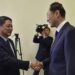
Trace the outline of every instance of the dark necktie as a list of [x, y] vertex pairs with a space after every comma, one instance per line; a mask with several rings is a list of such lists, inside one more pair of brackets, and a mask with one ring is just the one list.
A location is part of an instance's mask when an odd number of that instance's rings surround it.
[[8, 41], [7, 39], [6, 43], [9, 48], [10, 46], [9, 39]]
[[11, 48], [9, 40], [7, 40], [6, 43], [9, 49], [10, 48], [12, 51], [14, 55], [14, 51], [13, 48]]
[[55, 39], [57, 37], [58, 33], [58, 31], [56, 31], [55, 34]]

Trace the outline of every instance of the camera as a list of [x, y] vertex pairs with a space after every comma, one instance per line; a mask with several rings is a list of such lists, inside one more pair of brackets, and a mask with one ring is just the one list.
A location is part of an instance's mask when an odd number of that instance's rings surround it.
[[36, 32], [41, 33], [42, 33], [42, 32], [46, 26], [47, 28], [48, 26], [48, 24], [43, 24], [41, 25], [37, 24], [36, 31]]

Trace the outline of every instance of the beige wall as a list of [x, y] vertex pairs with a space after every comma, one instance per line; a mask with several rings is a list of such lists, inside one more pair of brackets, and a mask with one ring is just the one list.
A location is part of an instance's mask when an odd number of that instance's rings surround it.
[[[29, 60], [33, 60], [37, 51], [38, 45], [36, 45], [32, 42], [33, 36], [35, 33], [36, 24], [42, 24], [47, 23], [46, 20], [46, 14], [50, 4], [51, 3], [55, 1], [57, 1], [61, 2], [64, 6], [67, 12], [66, 18], [68, 19], [66, 20], [69, 20], [71, 24], [75, 25], [75, 5], [74, 7], [75, 3], [75, 0], [71, 1], [73, 0], [0, 0], [0, 15], [6, 15], [12, 18], [13, 20], [13, 24], [14, 28], [11, 38], [12, 39], [14, 40], [15, 36], [14, 38], [14, 33], [19, 33], [19, 35], [21, 40], [21, 44], [23, 56], [24, 61], [25, 59]], [[29, 69], [29, 70], [27, 73], [25, 70], [25, 75], [32, 75], [33, 71], [34, 70]], [[51, 35], [54, 36], [54, 33], [55, 29], [52, 29]], [[41, 71], [40, 75], [43, 75], [43, 71]]]

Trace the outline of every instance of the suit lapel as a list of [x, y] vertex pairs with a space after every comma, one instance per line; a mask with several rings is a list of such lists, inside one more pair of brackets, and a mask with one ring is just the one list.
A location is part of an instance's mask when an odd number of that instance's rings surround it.
[[14, 55], [11, 49], [6, 43], [3, 38], [0, 37], [0, 41], [1, 45], [4, 49], [4, 50], [10, 54], [10, 55]]
[[13, 42], [9, 39], [9, 40], [12, 45], [15, 55], [16, 55], [16, 50]]
[[51, 48], [51, 54], [53, 50], [53, 49], [57, 44], [60, 38], [61, 36], [62, 38], [62, 36], [64, 32], [64, 31], [69, 24], [68, 22], [66, 23], [65, 24], [61, 29], [58, 34], [54, 41], [54, 42]]

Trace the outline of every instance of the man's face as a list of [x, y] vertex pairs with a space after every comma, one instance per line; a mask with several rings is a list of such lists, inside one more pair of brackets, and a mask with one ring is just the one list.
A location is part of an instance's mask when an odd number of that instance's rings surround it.
[[51, 12], [53, 11], [48, 10], [47, 15], [47, 21], [50, 23], [51, 27], [56, 27], [57, 21], [57, 17], [56, 12]]
[[0, 27], [1, 36], [2, 35], [5, 37], [9, 37], [11, 34], [13, 29], [12, 25], [12, 21], [8, 20], [6, 20], [4, 24], [1, 26]]

